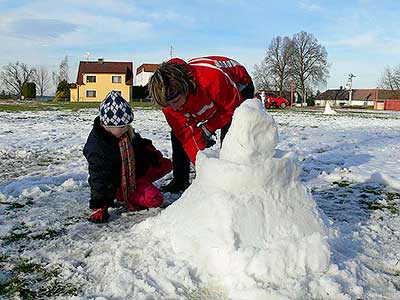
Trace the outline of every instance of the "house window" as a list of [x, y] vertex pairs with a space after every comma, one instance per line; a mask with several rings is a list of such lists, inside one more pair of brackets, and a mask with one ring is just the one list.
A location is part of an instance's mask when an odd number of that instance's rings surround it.
[[112, 76], [112, 83], [121, 83], [122, 81], [122, 76]]
[[86, 93], [86, 97], [91, 98], [97, 97], [96, 96], [96, 91], [94, 90], [87, 90]]
[[88, 76], [86, 76], [86, 82], [89, 83], [95, 83], [96, 81], [96, 76], [92, 75]]

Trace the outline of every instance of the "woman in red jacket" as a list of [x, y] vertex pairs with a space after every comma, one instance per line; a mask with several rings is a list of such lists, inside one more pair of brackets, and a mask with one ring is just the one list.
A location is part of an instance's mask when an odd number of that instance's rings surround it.
[[175, 58], [163, 63], [156, 69], [149, 82], [149, 90], [154, 102], [163, 107], [163, 112], [171, 128], [173, 171], [173, 179], [168, 185], [163, 187], [162, 191], [174, 193], [185, 190], [189, 185], [190, 161], [195, 164], [197, 152], [203, 150], [216, 142], [212, 138], [217, 129], [221, 129], [221, 143], [229, 128], [234, 110], [245, 99], [254, 98], [254, 86], [251, 78], [245, 68], [233, 59], [220, 56], [209, 56], [207, 57], [195, 58], [187, 62], [179, 58]]

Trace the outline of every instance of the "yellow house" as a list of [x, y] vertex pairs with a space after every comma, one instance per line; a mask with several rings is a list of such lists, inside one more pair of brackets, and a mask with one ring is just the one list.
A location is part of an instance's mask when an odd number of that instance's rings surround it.
[[132, 97], [133, 75], [133, 62], [105, 62], [102, 58], [97, 61], [80, 61], [76, 84], [70, 84], [70, 95], [71, 102], [101, 102], [111, 90], [119, 91], [124, 99], [131, 101]]

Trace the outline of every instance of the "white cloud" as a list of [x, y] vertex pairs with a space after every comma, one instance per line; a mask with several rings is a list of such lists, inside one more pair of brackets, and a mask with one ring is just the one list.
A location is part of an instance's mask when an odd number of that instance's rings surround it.
[[11, 36], [17, 38], [30, 39], [34, 40], [39, 39], [50, 39], [57, 38], [63, 35], [76, 29], [76, 25], [72, 24], [71, 23], [53, 19], [31, 19], [27, 18], [17, 19], [7, 19], [3, 18], [2, 25], [0, 28], [0, 34]]
[[[140, 8], [131, 1], [111, 0], [98, 0], [94, 3], [77, 0], [65, 0], [55, 1], [46, 0], [37, 2], [29, 2], [7, 13], [4, 21], [0, 21], [0, 38], [11, 37], [24, 39], [29, 38], [38, 45], [50, 47], [66, 47], [70, 48], [82, 46], [93, 47], [110, 43], [115, 47], [115, 43], [135, 42], [135, 41], [155, 39], [159, 34], [155, 29], [159, 22], [166, 22], [180, 24], [190, 24], [194, 22], [193, 18], [177, 13], [173, 9], [163, 10], [162, 8], [149, 10], [144, 8]], [[48, 19], [43, 17], [45, 11], [57, 16], [57, 20]]]
[[194, 23], [195, 19], [191, 17], [182, 15], [174, 11], [168, 10], [169, 11], [151, 12], [147, 15], [152, 19], [158, 21], [176, 21], [180, 23]]
[[96, 16], [83, 15], [78, 16], [80, 21], [76, 21], [77, 30], [67, 33], [63, 38], [58, 40], [56, 44], [64, 46], [71, 46], [90, 45], [94, 46], [99, 45], [106, 45], [109, 47], [114, 47], [119, 43], [123, 44], [128, 41], [136, 41], [149, 38], [155, 34], [150, 23], [145, 22], [135, 21], [125, 21], [118, 18], [110, 17], [106, 19]]
[[[125, 5], [120, 1], [116, 2], [105, 0], [96, 1], [96, 6], [89, 7], [80, 1], [73, 0], [71, 1], [50, 1], [30, 2], [13, 10], [0, 19], [0, 37], [2, 44], [0, 51], [0, 65], [13, 61], [19, 60], [28, 63], [41, 63], [47, 60], [47, 64], [53, 64], [67, 54], [72, 55], [78, 52], [90, 51], [95, 47], [100, 56], [109, 49], [118, 48], [118, 44], [126, 47], [126, 43], [132, 42], [133, 46], [139, 40], [154, 38], [156, 34], [151, 23], [130, 18], [124, 17], [120, 14], [111, 14], [110, 11], [118, 12], [126, 7], [125, 13], [131, 11], [132, 6]], [[42, 17], [45, 11], [57, 16], [57, 20]]]
[[377, 54], [390, 54], [388, 55], [398, 54], [400, 51], [400, 38], [391, 34], [389, 35], [375, 31], [371, 32], [367, 32], [359, 34], [355, 34], [347, 38], [332, 40], [324, 41], [323, 44], [330, 46], [341, 46], [348, 47], [354, 49], [358, 49], [366, 51], [374, 52]]
[[377, 32], [364, 32], [366, 33], [357, 34], [341, 39], [333, 40], [329, 40], [325, 42], [325, 44], [330, 45], [347, 46], [355, 48], [362, 48], [376, 46], [378, 42], [378, 36]]
[[301, 8], [311, 12], [319, 12], [323, 11], [322, 7], [314, 2], [310, 0], [298, 0], [298, 4], [300, 7]]

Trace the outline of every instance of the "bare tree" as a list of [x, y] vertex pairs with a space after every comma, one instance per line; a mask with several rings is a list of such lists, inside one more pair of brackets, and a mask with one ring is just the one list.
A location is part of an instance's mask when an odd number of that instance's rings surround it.
[[35, 78], [34, 80], [36, 84], [37, 90], [37, 92], [41, 95], [39, 96], [43, 96], [46, 91], [50, 89], [51, 85], [51, 77], [49, 72], [45, 67], [41, 67], [37, 69], [35, 73]]
[[65, 56], [65, 57], [61, 62], [59, 66], [58, 72], [52, 72], [53, 81], [56, 86], [58, 86], [59, 83], [64, 80], [68, 82], [69, 82], [69, 73], [68, 56]]
[[11, 94], [15, 94], [19, 97], [21, 96], [23, 87], [29, 80], [33, 79], [35, 73], [35, 69], [28, 67], [25, 63], [17, 62], [15, 63], [10, 63], [5, 66], [0, 74], [0, 78], [4, 86]]
[[279, 90], [280, 97], [282, 95], [282, 91], [290, 88], [290, 67], [289, 63], [292, 50], [292, 43], [289, 37], [285, 37], [277, 36], [271, 42], [268, 48], [267, 53], [265, 58], [265, 62], [270, 74], [271, 79], [274, 83], [275, 87]]
[[60, 81], [64, 80], [68, 82], [69, 82], [69, 71], [68, 56], [64, 56], [66, 57], [61, 61], [59, 68]]
[[325, 84], [327, 79], [329, 76], [329, 68], [327, 58], [327, 51], [312, 34], [302, 31], [302, 32], [295, 34], [292, 39], [292, 49], [290, 57], [290, 71], [297, 85], [300, 89], [303, 97], [305, 97], [307, 88], [311, 86]]
[[396, 90], [400, 90], [400, 65], [396, 67], [392, 67], [386, 66], [380, 80], [380, 86], [385, 89]]
[[254, 65], [253, 78], [253, 79], [255, 86], [258, 90], [265, 89], [267, 90], [271, 88], [273, 84], [271, 80], [271, 75], [267, 65], [264, 60], [259, 64]]

